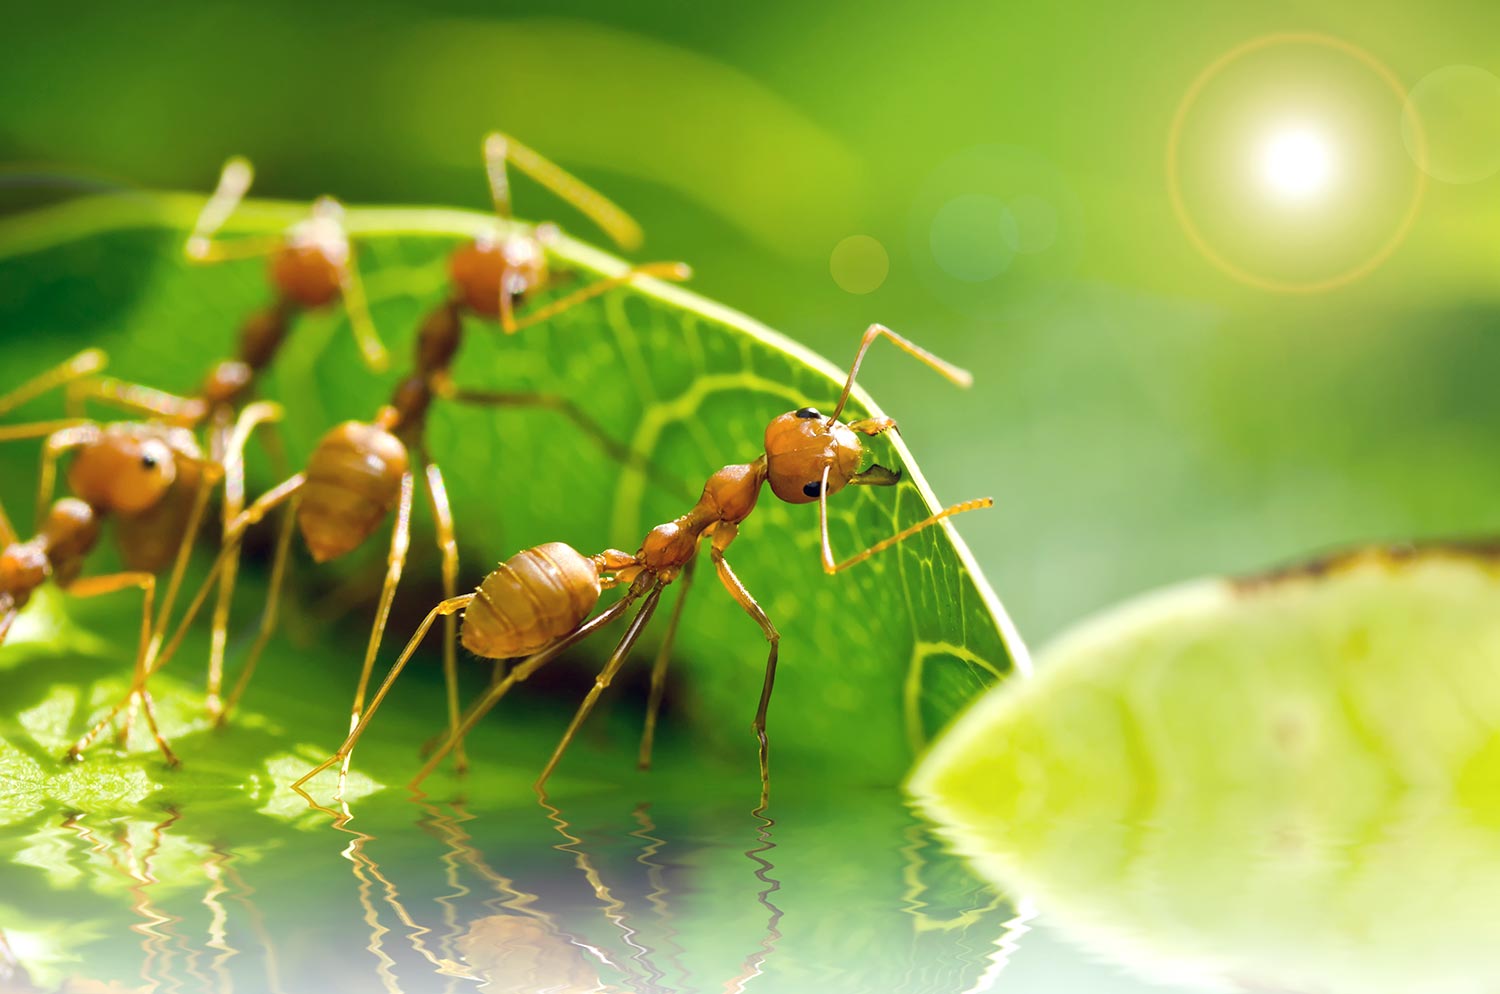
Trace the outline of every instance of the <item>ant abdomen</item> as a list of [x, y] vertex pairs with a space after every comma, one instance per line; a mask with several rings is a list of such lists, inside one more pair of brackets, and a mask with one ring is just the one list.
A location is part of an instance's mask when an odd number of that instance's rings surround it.
[[501, 659], [530, 655], [572, 631], [588, 617], [599, 600], [602, 589], [599, 563], [560, 541], [525, 549], [501, 564], [483, 580], [462, 618], [461, 641], [466, 649], [484, 658]]
[[408, 450], [402, 441], [379, 425], [349, 420], [327, 432], [310, 458], [306, 472], [307, 479], [297, 515], [298, 524], [310, 553], [317, 562], [326, 562], [352, 552], [376, 531], [400, 500], [402, 481], [410, 466]]

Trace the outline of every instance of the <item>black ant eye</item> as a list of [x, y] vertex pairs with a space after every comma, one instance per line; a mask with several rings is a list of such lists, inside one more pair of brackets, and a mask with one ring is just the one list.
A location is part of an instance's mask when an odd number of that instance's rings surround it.
[[140, 462], [143, 469], [150, 471], [155, 469], [158, 464], [158, 459], [153, 455], [148, 453], [142, 455]]
[[808, 419], [821, 418], [822, 416], [817, 409], [810, 407], [805, 407], [795, 412], [798, 419]]
[[812, 498], [816, 498], [820, 496], [822, 492], [822, 484], [820, 480], [804, 484], [803, 491], [805, 495]]

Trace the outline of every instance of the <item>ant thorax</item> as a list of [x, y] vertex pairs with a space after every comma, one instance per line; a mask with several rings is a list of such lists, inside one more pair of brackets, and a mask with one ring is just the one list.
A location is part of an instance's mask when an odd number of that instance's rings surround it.
[[778, 416], [768, 426], [765, 433], [767, 477], [773, 493], [784, 502], [799, 504], [818, 500], [821, 495], [825, 468], [827, 472], [827, 489], [830, 494], [842, 489], [858, 471], [864, 450], [858, 435], [846, 424], [831, 419], [809, 407]]

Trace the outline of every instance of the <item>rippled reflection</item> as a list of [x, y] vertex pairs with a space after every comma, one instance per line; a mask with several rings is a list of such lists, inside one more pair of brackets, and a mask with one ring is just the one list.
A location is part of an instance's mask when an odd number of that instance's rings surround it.
[[390, 994], [654, 992], [951, 992], [988, 989], [1020, 931], [1016, 910], [942, 851], [890, 791], [835, 802], [815, 795], [787, 801], [766, 816], [707, 804], [690, 791], [645, 805], [614, 795], [490, 808], [427, 801], [370, 805], [355, 812], [312, 810], [290, 824], [249, 811], [164, 811], [146, 818], [97, 820], [84, 813], [42, 816], [8, 833], [0, 887], [0, 994], [50, 992], [386, 992]]

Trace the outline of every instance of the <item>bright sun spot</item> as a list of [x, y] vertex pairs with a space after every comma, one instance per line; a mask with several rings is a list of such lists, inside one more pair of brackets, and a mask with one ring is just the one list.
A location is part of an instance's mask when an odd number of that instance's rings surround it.
[[1288, 200], [1304, 201], [1326, 189], [1333, 174], [1333, 158], [1331, 148], [1325, 138], [1316, 132], [1308, 129], [1294, 129], [1279, 132], [1271, 136], [1263, 148], [1261, 162], [1264, 181], [1273, 192]]

